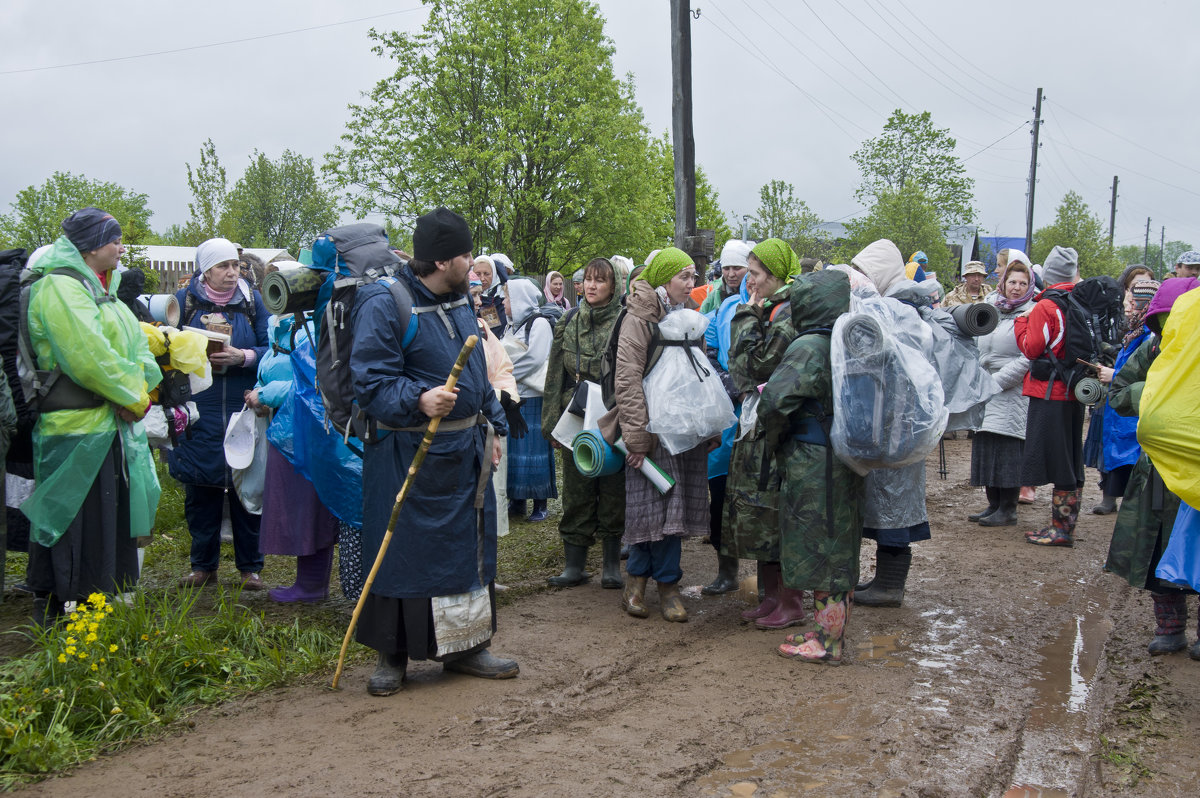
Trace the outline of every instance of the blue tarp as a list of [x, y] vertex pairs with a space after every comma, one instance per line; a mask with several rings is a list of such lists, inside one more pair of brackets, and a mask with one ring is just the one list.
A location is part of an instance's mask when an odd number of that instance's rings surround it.
[[981, 236], [978, 240], [979, 246], [979, 259], [987, 265], [990, 272], [994, 272], [996, 265], [996, 254], [1002, 249], [1018, 249], [1028, 254], [1025, 237], [1011, 237], [1001, 236], [985, 237]]

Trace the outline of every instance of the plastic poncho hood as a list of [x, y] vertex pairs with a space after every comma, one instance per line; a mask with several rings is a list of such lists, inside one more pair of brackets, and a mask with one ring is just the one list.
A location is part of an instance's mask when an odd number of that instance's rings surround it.
[[881, 295], [887, 295], [894, 284], [905, 278], [905, 264], [899, 250], [891, 240], [881, 239], [870, 244], [851, 259], [851, 265], [857, 268], [869, 278]]
[[[148, 347], [147, 339], [131, 311], [115, 298], [120, 284], [120, 273], [110, 272], [107, 290], [73, 244], [63, 235], [32, 268], [40, 278], [29, 289], [29, 334], [39, 369], [61, 368], [64, 375], [107, 400], [101, 407], [55, 411], [41, 414], [33, 431], [36, 489], [20, 508], [31, 521], [31, 539], [44, 546], [53, 546], [76, 516], [116, 436], [120, 434], [130, 493], [130, 536], [146, 536], [153, 525], [160, 489], [142, 424], [118, 421], [114, 409], [121, 406], [141, 414], [149, 404], [148, 390], [158, 384], [162, 375]], [[69, 269], [81, 275], [92, 291], [73, 276], [50, 273], [57, 269]], [[92, 295], [107, 299], [98, 303]]]

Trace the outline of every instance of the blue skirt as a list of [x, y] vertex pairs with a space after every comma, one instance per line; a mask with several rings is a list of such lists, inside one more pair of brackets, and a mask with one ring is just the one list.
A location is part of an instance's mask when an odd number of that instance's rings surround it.
[[554, 456], [550, 442], [543, 437], [541, 427], [543, 401], [542, 397], [531, 397], [523, 400], [518, 410], [528, 427], [528, 432], [520, 439], [510, 438], [508, 444], [508, 478], [507, 487], [509, 500], [544, 499], [557, 497]]

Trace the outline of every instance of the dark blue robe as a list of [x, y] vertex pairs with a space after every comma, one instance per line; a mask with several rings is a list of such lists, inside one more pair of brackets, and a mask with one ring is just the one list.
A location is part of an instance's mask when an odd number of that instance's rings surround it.
[[[363, 563], [374, 562], [396, 499], [429, 420], [418, 408], [419, 396], [426, 390], [444, 384], [466, 338], [479, 330], [469, 303], [444, 312], [454, 331], [449, 334], [440, 313], [413, 314], [409, 323], [418, 323], [417, 333], [407, 349], [402, 350], [400, 321], [394, 300], [384, 285], [369, 285], [358, 289], [353, 312], [354, 345], [350, 363], [357, 400], [369, 416], [389, 427], [419, 427], [415, 432], [390, 431], [380, 442], [365, 447], [363, 469]], [[370, 592], [374, 595], [402, 599], [455, 595], [486, 586], [495, 579], [497, 538], [494, 495], [489, 478], [483, 505], [483, 531], [479, 530], [474, 502], [480, 468], [491, 469], [491, 451], [485, 451], [486, 427], [478, 426], [458, 431], [438, 432], [401, 510], [389, 548]], [[508, 433], [504, 414], [489, 380], [483, 347], [477, 345], [459, 378], [457, 403], [442, 424], [484, 413], [500, 436]], [[405, 267], [400, 277], [409, 285], [416, 307], [457, 300], [459, 295], [434, 295]]]

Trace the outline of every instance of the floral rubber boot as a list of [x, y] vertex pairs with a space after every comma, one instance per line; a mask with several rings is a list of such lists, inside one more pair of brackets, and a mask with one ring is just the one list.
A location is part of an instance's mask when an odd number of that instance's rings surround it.
[[1038, 531], [1025, 532], [1026, 541], [1032, 544], [1046, 546], [1072, 547], [1074, 542], [1074, 531], [1078, 515], [1080, 492], [1076, 490], [1062, 490], [1054, 489], [1052, 496], [1052, 524]]
[[829, 593], [814, 591], [814, 620], [820, 628], [809, 632], [790, 635], [785, 638], [786, 642], [778, 647], [777, 653], [787, 658], [806, 662], [833, 665], [841, 665], [845, 630], [850, 614], [849, 592]]

